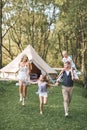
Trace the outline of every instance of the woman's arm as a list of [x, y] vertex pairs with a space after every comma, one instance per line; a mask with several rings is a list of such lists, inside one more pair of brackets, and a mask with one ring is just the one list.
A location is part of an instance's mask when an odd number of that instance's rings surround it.
[[20, 62], [18, 65], [18, 72], [20, 68]]
[[27, 71], [26, 78], [24, 79], [29, 80], [30, 70], [29, 62], [26, 63]]
[[30, 65], [28, 61], [27, 63], [27, 76], [29, 76], [31, 71]]

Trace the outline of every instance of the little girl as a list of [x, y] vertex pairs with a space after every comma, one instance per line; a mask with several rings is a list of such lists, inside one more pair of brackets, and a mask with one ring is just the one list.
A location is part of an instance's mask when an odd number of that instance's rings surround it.
[[48, 96], [47, 88], [50, 87], [50, 86], [46, 77], [47, 76], [41, 75], [40, 76], [38, 82], [37, 80], [38, 86], [38, 91], [40, 104], [40, 114], [43, 114], [43, 104], [47, 104]]

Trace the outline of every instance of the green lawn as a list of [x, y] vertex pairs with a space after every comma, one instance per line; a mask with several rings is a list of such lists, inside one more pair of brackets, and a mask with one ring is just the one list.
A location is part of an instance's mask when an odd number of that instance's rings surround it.
[[70, 116], [67, 118], [64, 117], [63, 101], [61, 92], [61, 88], [60, 86], [58, 87], [49, 89], [49, 92], [48, 105], [44, 106], [44, 114], [42, 115], [39, 114], [39, 102], [38, 95], [34, 94], [37, 90], [37, 86], [33, 85], [30, 85], [28, 88], [28, 92], [25, 106], [23, 106], [19, 103], [18, 86], [15, 85], [15, 82], [0, 81], [0, 130], [87, 130], [87, 90], [86, 90], [82, 88], [81, 84], [75, 84], [75, 87], [72, 100], [70, 107]]

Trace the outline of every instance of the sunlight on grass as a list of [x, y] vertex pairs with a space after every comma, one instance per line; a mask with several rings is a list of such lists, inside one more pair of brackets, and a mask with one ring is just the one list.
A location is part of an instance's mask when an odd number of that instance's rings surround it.
[[39, 114], [39, 99], [37, 94], [34, 93], [37, 91], [37, 86], [35, 85], [31, 85], [28, 87], [28, 91], [26, 101], [26, 105], [24, 106], [23, 107], [19, 101], [18, 88], [18, 86], [15, 86], [15, 82], [1, 82], [0, 85], [0, 130], [87, 130], [87, 97], [86, 99], [83, 95], [83, 88], [78, 84], [76, 84], [73, 95], [72, 101], [70, 107], [70, 116], [67, 118], [64, 117], [63, 101], [61, 92], [61, 88], [60, 86], [55, 88], [55, 87], [51, 89], [47, 90], [49, 91], [48, 104], [44, 106], [44, 114], [42, 115]]

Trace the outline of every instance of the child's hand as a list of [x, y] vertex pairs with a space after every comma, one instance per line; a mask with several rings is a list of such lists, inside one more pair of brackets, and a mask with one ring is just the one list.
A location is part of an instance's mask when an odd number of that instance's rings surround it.
[[60, 85], [59, 84], [59, 82], [57, 82], [53, 85], [56, 86]]
[[72, 80], [74, 80], [74, 76], [72, 76]]

